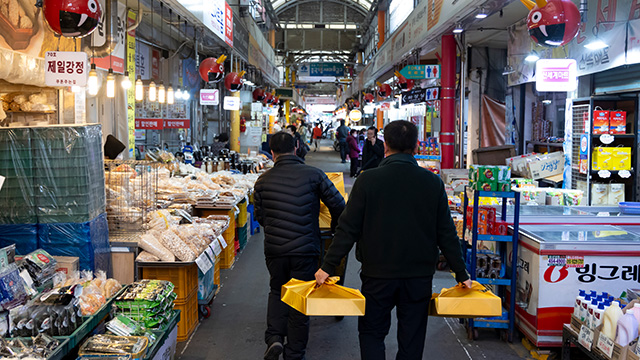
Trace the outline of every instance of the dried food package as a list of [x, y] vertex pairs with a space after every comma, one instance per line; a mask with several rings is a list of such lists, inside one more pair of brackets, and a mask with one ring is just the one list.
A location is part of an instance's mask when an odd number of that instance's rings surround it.
[[138, 256], [136, 259], [136, 261], [141, 262], [147, 262], [160, 261], [160, 258], [153, 254], [147, 251], [142, 251]]
[[20, 275], [18, 267], [14, 264], [10, 264], [0, 271], [0, 310], [8, 310], [16, 307], [19, 305], [24, 304], [27, 300], [27, 294], [25, 290], [24, 282]]
[[195, 261], [197, 256], [184, 241], [177, 236], [173, 231], [168, 230], [161, 233], [158, 237], [160, 243], [166, 247], [170, 251], [174, 254], [176, 258], [182, 261], [187, 262]]
[[144, 351], [148, 345], [148, 340], [146, 337], [106, 335], [100, 334], [93, 336], [83, 343], [79, 350], [79, 355], [90, 354], [138, 354]]
[[141, 236], [139, 242], [139, 246], [143, 249], [156, 256], [161, 260], [170, 262], [175, 261], [175, 257], [173, 253], [162, 244], [154, 235], [155, 233], [148, 232]]

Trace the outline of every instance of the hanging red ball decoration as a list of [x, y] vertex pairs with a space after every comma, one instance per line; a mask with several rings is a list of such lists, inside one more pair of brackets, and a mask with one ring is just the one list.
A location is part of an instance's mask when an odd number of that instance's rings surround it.
[[97, 27], [100, 21], [102, 14], [102, 8], [99, 0], [44, 0], [43, 5], [43, 11], [46, 22], [52, 31], [59, 35], [67, 37], [83, 37], [92, 33]]
[[521, 0], [530, 11], [527, 18], [527, 23], [529, 34], [533, 41], [540, 45], [548, 47], [557, 47], [566, 45], [576, 36], [580, 26], [581, 18], [580, 12], [577, 6], [570, 0], [530, 0]]
[[218, 82], [223, 79], [224, 73], [224, 67], [223, 63], [227, 56], [222, 55], [218, 58], [210, 57], [203, 60], [200, 64], [199, 69], [199, 73], [202, 79], [206, 82]]
[[243, 82], [242, 76], [243, 76], [245, 72], [243, 71], [239, 73], [233, 72], [231, 72], [225, 76], [225, 78], [224, 83], [226, 88], [231, 92], [236, 92], [240, 90], [242, 88]]

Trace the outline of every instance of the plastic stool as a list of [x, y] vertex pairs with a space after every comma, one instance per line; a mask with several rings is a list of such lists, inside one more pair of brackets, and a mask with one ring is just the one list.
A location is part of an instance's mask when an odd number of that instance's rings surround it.
[[255, 218], [254, 211], [254, 206], [253, 204], [249, 204], [247, 208], [247, 211], [250, 215], [250, 221], [249, 226], [250, 230], [250, 234], [253, 235], [260, 232], [260, 226], [258, 222]]

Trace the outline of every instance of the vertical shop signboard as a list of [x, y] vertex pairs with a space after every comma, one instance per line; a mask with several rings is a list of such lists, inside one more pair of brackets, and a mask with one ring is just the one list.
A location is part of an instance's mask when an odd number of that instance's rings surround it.
[[588, 162], [589, 140], [589, 134], [583, 134], [581, 135], [580, 146], [579, 172], [582, 174], [587, 174], [588, 170]]
[[232, 47], [234, 46], [233, 35], [234, 28], [232, 27], [234, 26], [233, 19], [233, 13], [232, 9], [229, 4], [225, 1], [225, 21], [224, 25], [225, 33], [224, 39], [227, 44]]
[[152, 49], [151, 54], [151, 78], [155, 80], [159, 79], [160, 75], [160, 51], [156, 49]]
[[[135, 93], [133, 87], [127, 90], [127, 114], [129, 153], [129, 158], [134, 160], [135, 156]], [[136, 78], [136, 48], [135, 29], [127, 32], [127, 51], [126, 66], [129, 76], [129, 80], [132, 85], [135, 84]], [[128, 27], [136, 23], [136, 13], [132, 11], [128, 11], [127, 18]]]
[[[116, 44], [110, 55], [105, 56], [101, 58], [93, 58], [92, 62], [96, 63], [96, 67], [106, 70], [112, 68], [115, 73], [123, 73], [125, 69], [125, 50], [126, 46], [127, 10], [127, 5], [118, 1], [117, 10], [117, 22], [112, 30], [113, 35], [116, 41]], [[105, 22], [109, 20], [109, 16], [103, 16], [102, 19], [97, 28], [92, 35], [92, 45], [98, 47], [103, 45], [107, 42], [106, 26]]]
[[151, 59], [151, 54], [150, 47], [147, 45], [136, 41], [135, 58], [136, 63], [135, 66], [135, 75], [141, 77], [141, 80], [149, 80], [151, 77], [151, 67], [150, 63]]

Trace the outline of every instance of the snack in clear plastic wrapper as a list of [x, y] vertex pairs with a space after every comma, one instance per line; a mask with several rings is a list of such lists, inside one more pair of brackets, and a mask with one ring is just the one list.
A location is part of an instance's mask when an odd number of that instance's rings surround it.
[[0, 311], [4, 310], [8, 310], [23, 304], [26, 302], [28, 297], [25, 288], [24, 281], [21, 276], [18, 268], [14, 262], [0, 271]]
[[136, 261], [141, 262], [149, 262], [160, 261], [160, 258], [155, 255], [151, 253], [146, 251], [142, 251], [138, 256], [136, 259]]
[[190, 262], [195, 260], [197, 256], [182, 239], [176, 235], [173, 231], [168, 230], [161, 233], [157, 236], [161, 244], [174, 254], [176, 258], [182, 261], [186, 262]]
[[79, 353], [80, 355], [93, 354], [126, 354], [137, 355], [146, 350], [149, 342], [146, 337], [105, 335], [99, 334], [91, 337], [80, 346]]
[[564, 197], [563, 198], [565, 207], [566, 206], [577, 206], [581, 205], [584, 194], [583, 191], [579, 190], [568, 190], [563, 193]]
[[171, 262], [175, 261], [175, 257], [173, 253], [163, 245], [155, 235], [155, 232], [147, 232], [141, 236], [139, 242], [139, 246], [143, 249], [158, 257], [160, 260], [165, 261]]

